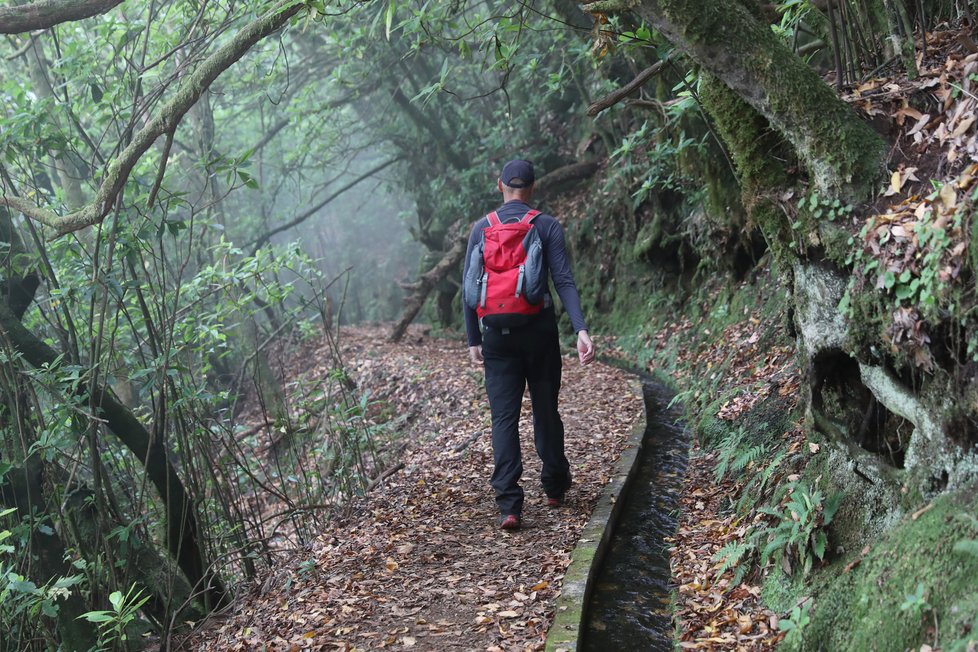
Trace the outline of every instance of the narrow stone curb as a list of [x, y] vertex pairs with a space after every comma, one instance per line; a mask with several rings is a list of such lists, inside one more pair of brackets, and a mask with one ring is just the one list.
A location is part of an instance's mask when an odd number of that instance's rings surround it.
[[[645, 415], [628, 436], [620, 457], [615, 464], [610, 482], [606, 484], [571, 556], [571, 562], [565, 573], [562, 584], [561, 593], [557, 600], [555, 617], [546, 639], [545, 652], [567, 652], [576, 651], [582, 639], [586, 615], [586, 605], [592, 591], [594, 576], [603, 559], [623, 503], [618, 498], [624, 494], [635, 474], [647, 424], [647, 405]], [[644, 405], [644, 394], [640, 380], [632, 384], [642, 396]]]

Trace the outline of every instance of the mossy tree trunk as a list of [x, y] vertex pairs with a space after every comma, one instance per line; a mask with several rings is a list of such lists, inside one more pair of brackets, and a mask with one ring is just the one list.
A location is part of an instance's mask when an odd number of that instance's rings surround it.
[[735, 0], [642, 0], [635, 9], [667, 38], [759, 112], [795, 149], [818, 187], [840, 197], [854, 199], [866, 197], [880, 179], [885, 148], [882, 139], [869, 128], [802, 59], [795, 55], [765, 24], [755, 19], [745, 7]]
[[729, 150], [734, 163], [737, 179], [741, 189], [742, 202], [752, 220], [760, 229], [770, 250], [780, 259], [792, 242], [791, 229], [777, 200], [779, 191], [793, 183], [786, 166], [793, 158], [790, 147], [770, 125], [768, 121], [715, 76], [705, 73], [700, 76], [699, 97], [704, 107], [714, 121], [717, 131]]

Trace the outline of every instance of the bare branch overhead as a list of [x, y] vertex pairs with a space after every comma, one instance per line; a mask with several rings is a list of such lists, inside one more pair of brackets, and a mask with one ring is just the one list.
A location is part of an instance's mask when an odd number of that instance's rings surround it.
[[593, 117], [603, 110], [608, 108], [619, 102], [642, 86], [647, 81], [653, 76], [660, 72], [666, 61], [658, 61], [641, 72], [631, 81], [621, 88], [600, 99], [589, 105], [586, 112], [588, 116]]
[[322, 201], [310, 208], [291, 220], [268, 231], [249, 245], [253, 253], [275, 235], [292, 228], [303, 222], [341, 194], [393, 164], [401, 160], [401, 157], [396, 157], [380, 164], [362, 174], [334, 192]]

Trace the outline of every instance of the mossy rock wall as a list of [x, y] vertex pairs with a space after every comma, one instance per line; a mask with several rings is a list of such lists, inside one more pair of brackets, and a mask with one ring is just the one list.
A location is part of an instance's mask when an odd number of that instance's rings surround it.
[[[968, 639], [978, 642], [978, 555], [954, 549], [958, 542], [978, 539], [978, 520], [966, 516], [978, 514], [978, 485], [942, 495], [916, 518], [908, 514], [878, 539], [878, 543], [864, 555], [861, 550], [852, 550], [845, 557], [819, 573], [812, 582], [816, 598], [810, 615], [811, 623], [804, 631], [804, 642], [800, 645], [784, 645], [785, 649], [820, 650], [854, 650], [887, 652], [895, 650], [916, 649], [925, 644], [947, 650], [966, 649]], [[920, 590], [922, 602], [916, 599]]]

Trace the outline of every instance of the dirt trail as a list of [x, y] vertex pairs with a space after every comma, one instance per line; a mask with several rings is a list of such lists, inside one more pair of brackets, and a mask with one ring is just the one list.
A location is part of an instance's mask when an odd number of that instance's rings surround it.
[[355, 505], [353, 515], [324, 531], [309, 555], [298, 557], [240, 599], [231, 613], [216, 619], [195, 636], [188, 650], [269, 649], [279, 650], [390, 649], [449, 650], [541, 650], [569, 556], [622, 447], [626, 436], [644, 414], [637, 382], [619, 369], [597, 364], [582, 369], [575, 357], [565, 357], [561, 408], [574, 483], [563, 508], [548, 508], [539, 481], [539, 462], [534, 453], [528, 394], [521, 423], [526, 499], [523, 530], [511, 534], [499, 531], [489, 480], [492, 468], [488, 408], [481, 382], [481, 369], [469, 363], [462, 340], [431, 338], [415, 327], [400, 345], [386, 343], [386, 328], [344, 330], [341, 342], [349, 368], [361, 389], [370, 387], [374, 398], [387, 403], [394, 414], [410, 414], [406, 448], [399, 457], [402, 467]]

